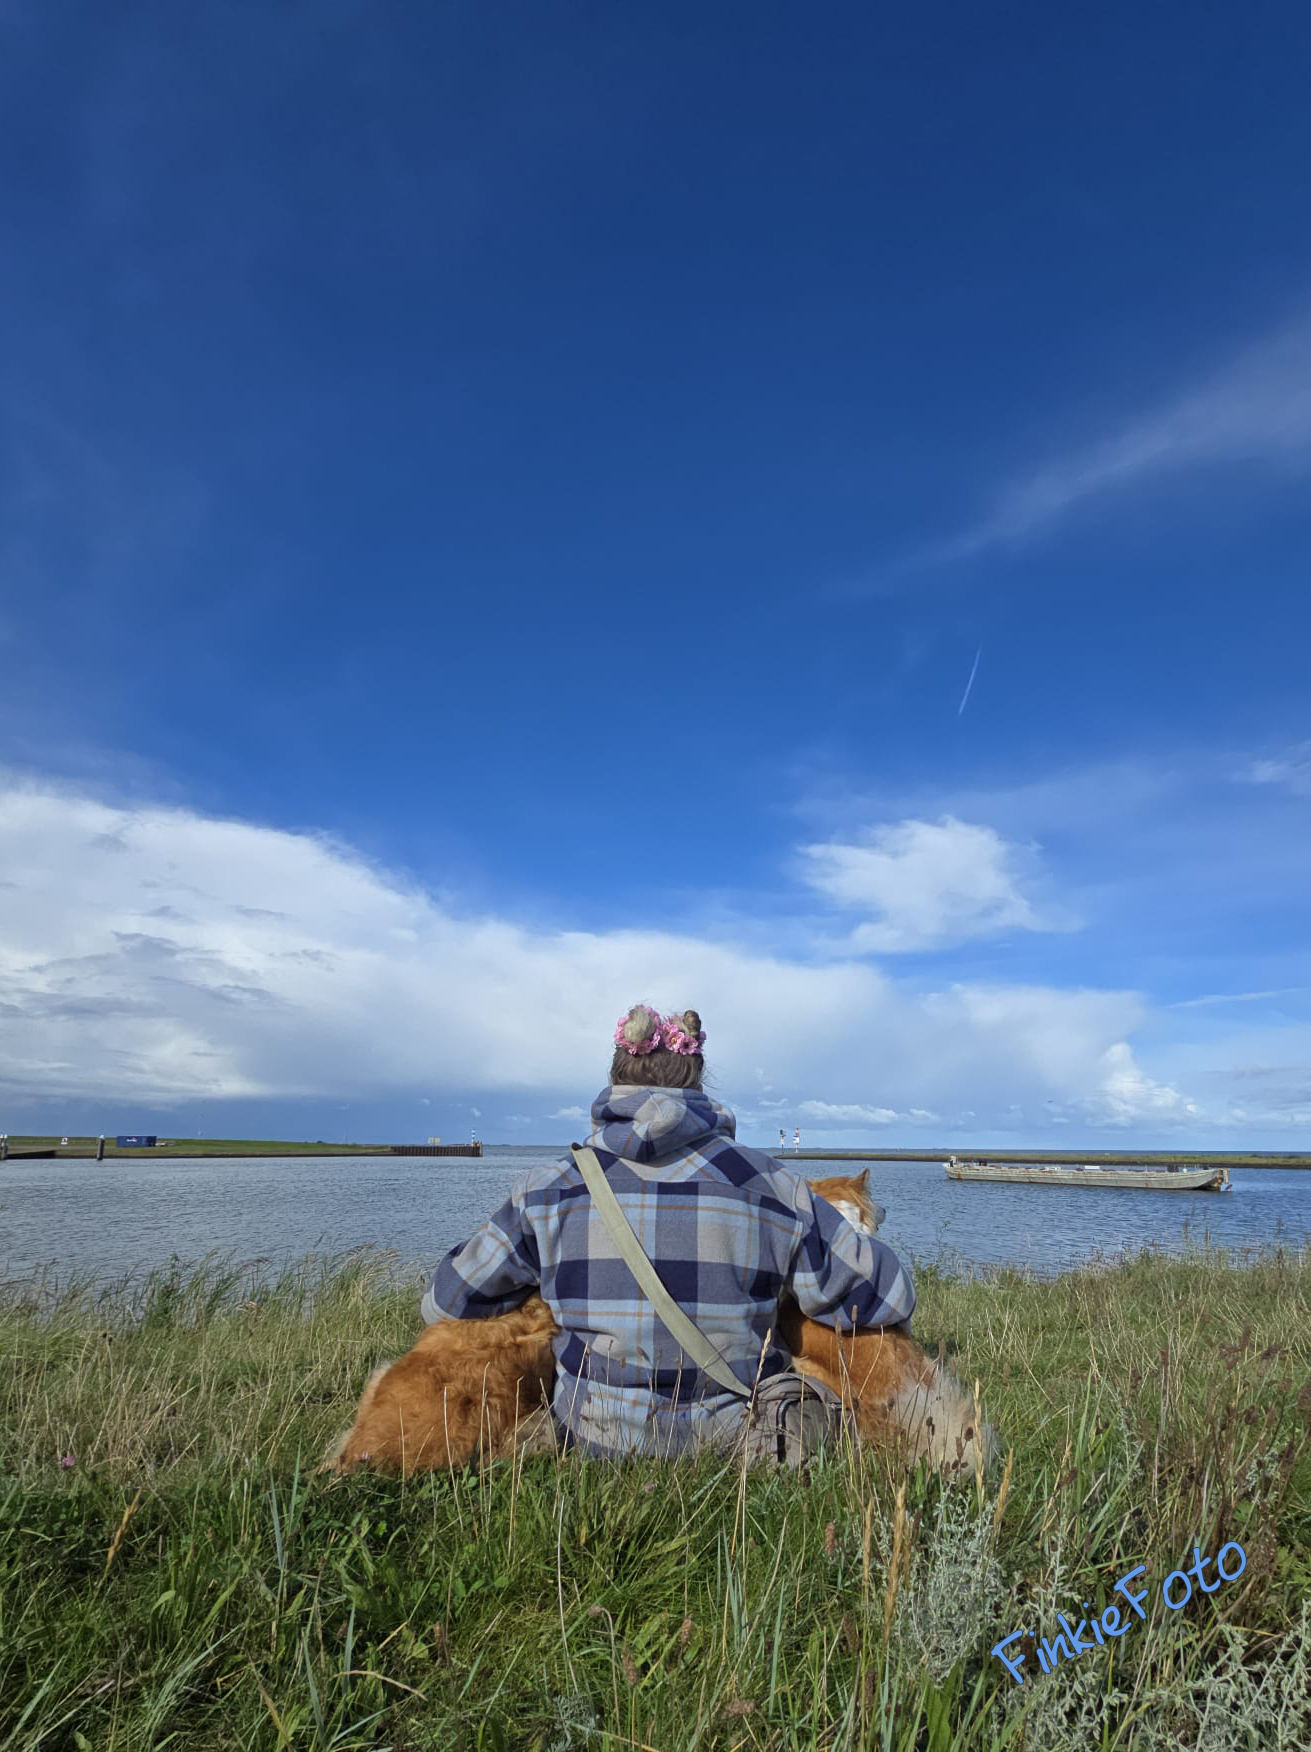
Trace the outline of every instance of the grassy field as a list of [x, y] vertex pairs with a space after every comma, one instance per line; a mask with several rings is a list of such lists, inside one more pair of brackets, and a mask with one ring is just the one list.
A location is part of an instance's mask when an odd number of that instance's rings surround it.
[[[921, 1266], [917, 1332], [955, 1353], [1002, 1435], [1003, 1459], [984, 1477], [949, 1488], [869, 1452], [838, 1451], [801, 1477], [722, 1464], [529, 1462], [402, 1484], [363, 1475], [333, 1483], [313, 1470], [373, 1362], [406, 1347], [416, 1332], [415, 1294], [387, 1289], [387, 1259], [311, 1262], [274, 1282], [216, 1262], [132, 1280], [99, 1297], [46, 1283], [0, 1293], [0, 1748], [141, 1752], [148, 1748], [367, 1748], [561, 1752], [880, 1748], [957, 1752], [1300, 1748], [1310, 1743], [1311, 1454], [1308, 1450], [1311, 1255], [1280, 1250], [1242, 1261], [1209, 1252], [1180, 1262], [1149, 1256], [1040, 1283], [1012, 1274], [952, 1282]], [[988, 1651], [1017, 1627], [1048, 1638], [1115, 1599], [1114, 1581], [1141, 1563], [1147, 1619], [1044, 1676], [1028, 1643], [1021, 1687]], [[1159, 1597], [1164, 1577], [1232, 1540], [1246, 1553], [1240, 1577], [1172, 1612]]]

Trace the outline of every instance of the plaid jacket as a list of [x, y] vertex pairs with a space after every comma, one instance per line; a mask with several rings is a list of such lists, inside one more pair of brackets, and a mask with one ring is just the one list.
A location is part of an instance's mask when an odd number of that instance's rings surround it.
[[[713, 1342], [745, 1387], [787, 1369], [790, 1358], [775, 1340], [780, 1294], [790, 1290], [803, 1312], [834, 1326], [879, 1326], [907, 1321], [916, 1302], [911, 1278], [888, 1247], [854, 1229], [833, 1207], [813, 1196], [804, 1180], [761, 1152], [735, 1145], [735, 1116], [701, 1092], [615, 1086], [602, 1091], [592, 1108], [592, 1144], [621, 1205], [668, 1290]], [[683, 1354], [620, 1258], [571, 1158], [527, 1172], [500, 1211], [439, 1265], [421, 1301], [424, 1320], [486, 1317], [509, 1310], [538, 1288], [557, 1322], [555, 1416], [573, 1440], [589, 1452], [667, 1453], [733, 1433], [743, 1418], [743, 1403], [702, 1375]]]

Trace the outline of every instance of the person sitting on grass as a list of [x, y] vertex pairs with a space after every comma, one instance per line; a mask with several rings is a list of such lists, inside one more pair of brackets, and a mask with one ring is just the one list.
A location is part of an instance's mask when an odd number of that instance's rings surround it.
[[598, 1455], [682, 1453], [702, 1444], [793, 1462], [841, 1425], [841, 1401], [829, 1388], [796, 1374], [778, 1339], [780, 1297], [789, 1292], [804, 1315], [845, 1330], [906, 1324], [916, 1303], [911, 1277], [887, 1245], [861, 1232], [773, 1157], [735, 1143], [735, 1116], [703, 1092], [705, 1034], [695, 1010], [665, 1017], [639, 1003], [617, 1024], [610, 1082], [593, 1103], [590, 1143], [608, 1185], [669, 1296], [709, 1342], [710, 1360], [693, 1361], [645, 1294], [589, 1190], [576, 1157], [527, 1171], [498, 1213], [440, 1263], [421, 1300], [423, 1320], [483, 1318], [509, 1311], [537, 1288], [558, 1325], [552, 1433], [567, 1446]]

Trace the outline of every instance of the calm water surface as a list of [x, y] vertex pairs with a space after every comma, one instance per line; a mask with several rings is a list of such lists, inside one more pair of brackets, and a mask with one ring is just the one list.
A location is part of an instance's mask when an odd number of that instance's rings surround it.
[[[531, 1163], [559, 1159], [554, 1148], [490, 1148], [481, 1160], [374, 1157], [10, 1162], [0, 1165], [0, 1279], [23, 1278], [51, 1266], [58, 1277], [89, 1274], [106, 1281], [132, 1270], [215, 1252], [276, 1263], [305, 1254], [369, 1245], [396, 1251], [405, 1262], [430, 1267], [504, 1200], [517, 1176]], [[881, 1236], [905, 1257], [941, 1260], [958, 1268], [1007, 1262], [1047, 1274], [1091, 1258], [1152, 1245], [1172, 1252], [1207, 1239], [1226, 1247], [1250, 1247], [1280, 1239], [1295, 1245], [1311, 1241], [1311, 1170], [1233, 1170], [1230, 1194], [1214, 1195], [949, 1182], [937, 1163], [869, 1163], [872, 1187], [889, 1212]], [[802, 1163], [809, 1173], [845, 1171], [845, 1164]]]

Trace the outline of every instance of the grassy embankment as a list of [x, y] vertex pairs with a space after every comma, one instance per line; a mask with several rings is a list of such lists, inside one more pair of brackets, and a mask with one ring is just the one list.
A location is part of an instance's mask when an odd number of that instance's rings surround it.
[[[266, 1155], [283, 1156], [335, 1156], [379, 1153], [388, 1149], [390, 1145], [253, 1140], [169, 1138], [165, 1144], [141, 1149], [119, 1149], [111, 1138], [106, 1138], [105, 1160], [118, 1157], [174, 1157]], [[60, 1136], [11, 1136], [8, 1143], [12, 1153], [55, 1148], [59, 1158], [71, 1159], [95, 1157], [98, 1139], [92, 1137], [69, 1137], [68, 1146], [62, 1146]]]
[[[955, 1154], [968, 1160], [1081, 1164], [1093, 1160], [1109, 1166], [1179, 1163], [1187, 1167], [1224, 1163], [1231, 1168], [1311, 1168], [1311, 1155], [1222, 1152], [1218, 1154], [1151, 1152], [1065, 1152], [974, 1150], [956, 1147]], [[285, 1156], [331, 1156], [376, 1154], [390, 1149], [390, 1144], [340, 1144], [292, 1141], [170, 1138], [163, 1146], [121, 1150], [107, 1138], [104, 1158], [171, 1156], [184, 1157], [262, 1155]], [[788, 1147], [779, 1153], [780, 1160], [920, 1161], [940, 1166], [949, 1150], [883, 1149], [826, 1151], [807, 1149], [796, 1154]], [[71, 1137], [64, 1147], [59, 1136], [10, 1136], [11, 1151], [56, 1149], [60, 1158], [95, 1157], [97, 1140], [93, 1137]], [[564, 1142], [542, 1147], [566, 1150]]]
[[[922, 1268], [917, 1331], [957, 1353], [1013, 1455], [1012, 1465], [949, 1490], [869, 1453], [836, 1453], [804, 1478], [713, 1463], [597, 1465], [540, 1460], [403, 1484], [364, 1475], [332, 1484], [312, 1469], [375, 1359], [401, 1350], [415, 1334], [414, 1296], [385, 1289], [385, 1260], [310, 1264], [274, 1282], [218, 1266], [159, 1273], [101, 1299], [10, 1286], [0, 1308], [0, 1747], [141, 1752], [146, 1748], [643, 1749], [927, 1748], [932, 1752], [1086, 1752], [1090, 1748], [1300, 1748], [1311, 1742], [1309, 1677], [1311, 1254], [1277, 1250], [1254, 1260], [1144, 1258], [1043, 1282], [1003, 1273], [981, 1282], [947, 1281]], [[987, 1651], [1018, 1626], [1051, 1638], [1145, 1562], [1149, 1620], [1044, 1677], [1030, 1652], [1020, 1688]], [[1173, 1613], [1159, 1599], [1164, 1576], [1233, 1539], [1246, 1549], [1244, 1574]]]

